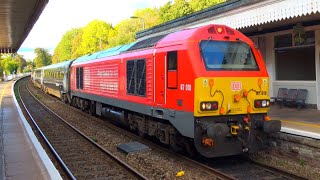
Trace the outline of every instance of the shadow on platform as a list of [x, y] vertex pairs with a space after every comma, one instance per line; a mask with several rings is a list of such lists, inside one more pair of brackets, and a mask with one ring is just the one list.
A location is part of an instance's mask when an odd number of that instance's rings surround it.
[[276, 104], [272, 104], [268, 114], [272, 118], [270, 119], [286, 120], [305, 123], [311, 124], [320, 125], [320, 110], [309, 108], [305, 108], [299, 109], [292, 107], [282, 107], [282, 108], [278, 105]]

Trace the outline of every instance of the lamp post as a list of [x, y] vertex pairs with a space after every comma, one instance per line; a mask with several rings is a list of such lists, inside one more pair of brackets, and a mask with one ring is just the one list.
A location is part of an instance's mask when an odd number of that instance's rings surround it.
[[130, 18], [135, 19], [141, 19], [142, 23], [142, 30], [146, 29], [145, 28], [145, 22], [144, 18], [139, 17], [135, 16], [131, 16]]

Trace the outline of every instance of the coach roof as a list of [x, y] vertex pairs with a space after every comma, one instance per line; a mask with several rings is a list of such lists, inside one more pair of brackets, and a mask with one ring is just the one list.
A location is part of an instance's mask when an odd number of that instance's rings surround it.
[[74, 60], [69, 60], [67, 61], [62, 62], [55, 64], [53, 64], [42, 68], [40, 68], [44, 70], [53, 69], [59, 69], [57, 68], [67, 69], [72, 62]]
[[133, 43], [118, 46], [108, 49], [94, 53], [90, 54], [77, 58], [74, 62], [75, 63], [80, 63], [89, 61], [102, 58], [107, 57], [118, 55], [122, 52], [126, 51], [136, 43], [137, 42], [133, 42]]

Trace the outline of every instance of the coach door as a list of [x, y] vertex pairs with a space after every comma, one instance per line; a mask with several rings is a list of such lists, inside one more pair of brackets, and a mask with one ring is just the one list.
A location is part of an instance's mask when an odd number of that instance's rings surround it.
[[166, 90], [165, 92], [166, 83], [165, 85], [166, 79], [166, 53], [158, 53], [160, 54], [156, 54], [154, 62], [155, 76], [155, 84], [154, 82], [155, 90], [154, 99], [157, 104], [160, 105], [166, 104]]

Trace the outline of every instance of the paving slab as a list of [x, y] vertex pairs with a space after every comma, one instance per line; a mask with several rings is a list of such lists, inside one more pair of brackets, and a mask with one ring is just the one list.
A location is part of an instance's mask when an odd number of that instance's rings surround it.
[[[13, 95], [13, 89], [12, 91], [13, 82], [1, 82], [0, 85], [0, 154], [1, 152], [0, 161], [0, 179], [52, 179], [52, 177], [59, 177], [55, 179], [61, 178], [58, 172], [57, 176], [52, 176], [51, 170], [48, 170], [47, 166], [45, 166], [42, 156], [39, 155], [39, 151], [34, 144], [35, 139], [36, 139], [32, 131], [28, 131], [25, 124], [21, 118], [22, 117], [21, 109], [18, 113], [18, 108]], [[33, 134], [32, 139], [31, 138], [31, 133]]]
[[126, 154], [130, 154], [134, 153], [143, 152], [150, 150], [151, 149], [147, 146], [143, 144], [136, 141], [132, 142], [131, 142], [123, 144], [118, 145], [117, 148], [118, 150]]
[[274, 120], [281, 120], [282, 124], [282, 126], [281, 131], [284, 132], [317, 139], [320, 139], [320, 111], [316, 109], [307, 108], [297, 109], [298, 108], [281, 107], [278, 105], [272, 105], [269, 111], [269, 116]]

